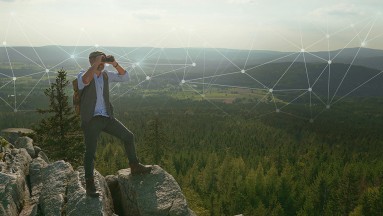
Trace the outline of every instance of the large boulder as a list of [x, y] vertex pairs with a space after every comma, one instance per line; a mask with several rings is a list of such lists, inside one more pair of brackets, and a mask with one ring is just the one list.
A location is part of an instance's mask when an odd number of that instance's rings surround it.
[[117, 214], [128, 216], [149, 216], [153, 215], [160, 216], [181, 216], [196, 215], [188, 208], [186, 200], [178, 184], [174, 178], [160, 167], [155, 165], [150, 174], [144, 175], [130, 175], [130, 169], [123, 169], [118, 171], [117, 178], [108, 177], [108, 184], [112, 186], [116, 184], [116, 180], [118, 183], [118, 191], [115, 187], [111, 190], [113, 197], [119, 197], [121, 202], [115, 206], [121, 206], [121, 209], [115, 209]]
[[29, 165], [32, 160], [30, 156], [25, 149], [6, 149], [2, 161], [0, 161], [0, 215], [19, 215], [23, 207], [25, 202], [29, 199], [29, 191], [26, 182], [27, 177], [29, 173]]
[[24, 136], [25, 137], [20, 137], [15, 141], [14, 146], [17, 148], [22, 148], [26, 149], [30, 156], [33, 158], [35, 157], [35, 150], [33, 144], [33, 140], [31, 138]]
[[11, 143], [14, 144], [14, 143], [17, 139], [17, 138], [28, 135], [34, 133], [34, 131], [30, 129], [24, 128], [6, 128], [8, 129], [4, 129], [0, 132], [0, 136], [4, 137], [7, 140]]
[[75, 216], [80, 215], [109, 216], [114, 215], [113, 204], [112, 197], [106, 182], [103, 176], [99, 172], [95, 171], [95, 181], [96, 187], [101, 195], [100, 197], [96, 198], [89, 197], [86, 195], [85, 184], [85, 175], [83, 167], [79, 167], [76, 171], [70, 174], [69, 179], [67, 194], [66, 215], [70, 216], [71, 215]]

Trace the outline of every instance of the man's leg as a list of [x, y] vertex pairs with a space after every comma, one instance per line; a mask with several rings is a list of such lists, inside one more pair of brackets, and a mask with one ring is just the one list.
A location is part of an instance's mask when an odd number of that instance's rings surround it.
[[106, 126], [103, 130], [103, 131], [112, 135], [118, 138], [123, 141], [126, 154], [128, 158], [131, 171], [132, 174], [143, 174], [148, 173], [151, 171], [151, 167], [147, 167], [139, 163], [136, 152], [134, 141], [134, 134], [129, 130], [120, 122], [116, 119], [114, 118], [112, 119], [108, 119], [108, 122]]
[[85, 145], [86, 151], [85, 149], [84, 162], [85, 178], [88, 179], [93, 178], [94, 172], [94, 160], [97, 147], [97, 142], [99, 135], [104, 127], [105, 127], [105, 122], [106, 118], [100, 117], [93, 117], [91, 121], [85, 126], [83, 128]]

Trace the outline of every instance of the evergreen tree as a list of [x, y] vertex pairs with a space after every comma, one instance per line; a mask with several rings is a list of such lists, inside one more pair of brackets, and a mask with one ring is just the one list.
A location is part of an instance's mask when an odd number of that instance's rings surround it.
[[146, 132], [146, 138], [145, 143], [144, 152], [149, 154], [155, 164], [159, 164], [163, 162], [163, 158], [166, 151], [167, 150], [169, 150], [167, 143], [168, 143], [168, 139], [162, 127], [162, 125], [158, 117], [154, 118], [156, 119], [150, 120], [147, 124], [148, 126]]
[[66, 78], [67, 73], [64, 69], [58, 70], [58, 74], [55, 81], [51, 84], [49, 88], [45, 89], [44, 93], [49, 99], [49, 105], [48, 109], [38, 109], [37, 112], [45, 116], [34, 130], [36, 131], [36, 138], [43, 150], [47, 152], [52, 159], [57, 160], [62, 159], [71, 163], [75, 166], [81, 164], [83, 153], [83, 140], [80, 128], [80, 121], [79, 117], [68, 103], [68, 97], [65, 91], [67, 86], [69, 85], [69, 81]]

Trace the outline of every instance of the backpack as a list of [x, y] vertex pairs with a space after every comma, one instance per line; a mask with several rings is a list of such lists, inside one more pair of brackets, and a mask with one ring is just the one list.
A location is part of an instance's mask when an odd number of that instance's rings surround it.
[[[78, 80], [77, 78], [72, 81], [73, 91], [73, 104], [75, 112], [78, 115], [80, 115], [80, 109], [81, 99], [81, 95], [82, 89], [80, 93], [80, 91], [78, 87]], [[103, 72], [102, 72], [104, 79], [104, 81], [108, 81], [108, 77], [107, 73]]]

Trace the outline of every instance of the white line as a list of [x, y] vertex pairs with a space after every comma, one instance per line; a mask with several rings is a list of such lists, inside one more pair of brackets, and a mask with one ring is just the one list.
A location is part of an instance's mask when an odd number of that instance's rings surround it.
[[307, 93], [307, 92], [308, 91], [304, 92], [288, 103], [281, 107], [279, 108], [281, 109], [289, 105], [301, 97]]
[[273, 86], [272, 89], [276, 88], [275, 87], [284, 76], [289, 70], [291, 67], [293, 65], [300, 55], [301, 54], [299, 54], [288, 67], [285, 71]]
[[365, 84], [367, 83], [379, 75], [383, 73], [383, 71], [380, 71], [380, 72], [372, 77], [368, 80], [363, 83], [355, 88], [351, 91], [337, 100], [333, 103], [331, 105], [335, 104], [336, 103], [353, 92], [361, 87]]
[[0, 98], [0, 99], [6, 103], [9, 107], [11, 107], [12, 110], [15, 108], [13, 107], [6, 101], [1, 97]]
[[26, 96], [23, 100], [18, 106], [17, 109], [22, 105], [27, 98], [32, 92], [34, 89], [39, 83], [45, 75], [44, 73], [43, 75], [34, 86]]
[[[211, 84], [209, 85], [217, 86], [225, 87], [236, 88], [246, 89], [255, 90], [264, 90], [266, 89], [260, 88], [253, 88], [249, 87], [237, 86], [232, 85], [216, 84]], [[191, 82], [187, 81], [186, 83], [197, 84], [208, 85], [210, 84], [206, 83], [196, 82]]]

